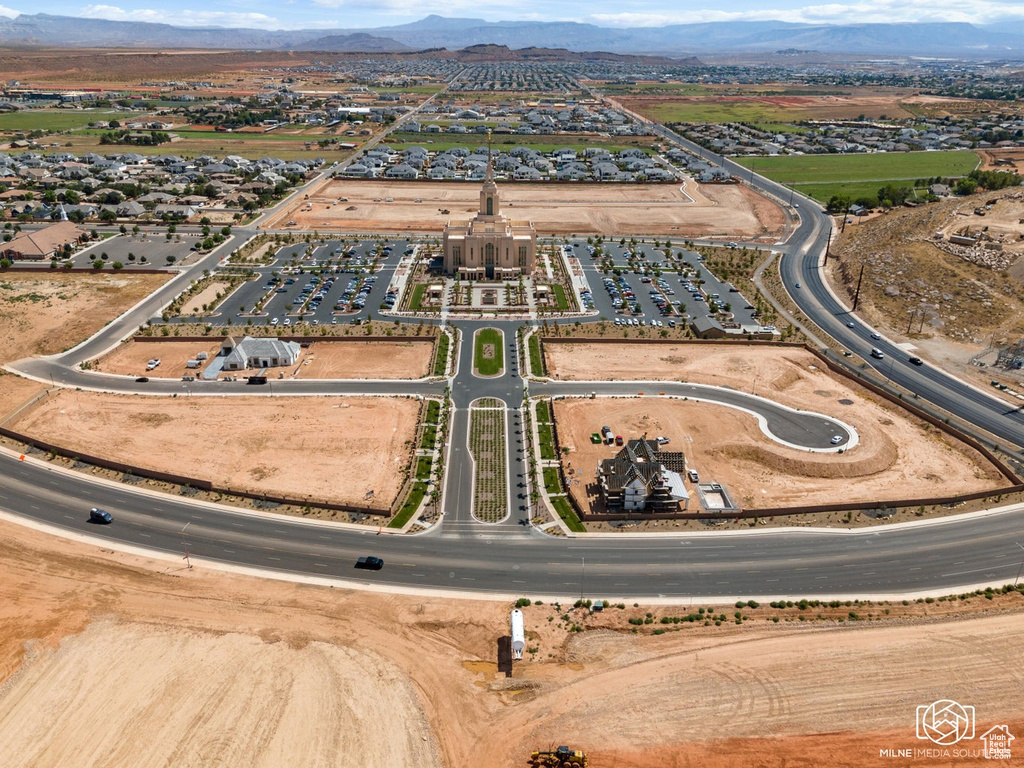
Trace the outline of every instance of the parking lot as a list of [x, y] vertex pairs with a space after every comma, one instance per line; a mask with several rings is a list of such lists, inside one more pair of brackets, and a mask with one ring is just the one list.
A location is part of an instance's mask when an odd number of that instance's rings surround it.
[[672, 326], [682, 321], [681, 315], [686, 314], [693, 318], [708, 316], [717, 306], [733, 313], [735, 321], [742, 324], [758, 325], [752, 306], [733, 286], [720, 280], [703, 265], [698, 253], [672, 248], [679, 256], [674, 262], [666, 259], [663, 251], [648, 243], [639, 243], [631, 248], [605, 242], [604, 250], [610, 253], [613, 270], [606, 274], [602, 271], [602, 260], [594, 255], [595, 248], [584, 241], [573, 241], [568, 247], [580, 260], [590, 286], [590, 293], [581, 295], [586, 307], [596, 309], [601, 316], [615, 319], [618, 324]]
[[224, 323], [230, 317], [235, 322], [287, 327], [302, 321], [316, 326], [363, 320], [376, 316], [381, 306], [393, 306], [397, 298], [387, 292], [389, 283], [400, 258], [411, 245], [407, 240], [386, 241], [366, 240], [353, 245], [337, 240], [310, 244], [302, 242], [282, 247], [271, 264], [255, 269], [259, 278], [244, 283], [222, 302], [211, 322]]

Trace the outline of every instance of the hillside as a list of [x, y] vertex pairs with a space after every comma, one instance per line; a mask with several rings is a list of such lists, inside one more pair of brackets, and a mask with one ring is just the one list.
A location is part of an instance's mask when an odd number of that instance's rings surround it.
[[[1024, 196], [1018, 188], [995, 193], [981, 192], [971, 197], [949, 200], [913, 209], [900, 208], [873, 220], [851, 223], [833, 244], [827, 274], [835, 290], [851, 305], [862, 264], [864, 271], [858, 314], [897, 342], [909, 342], [937, 361], [978, 374], [978, 366], [966, 367], [977, 355], [988, 364], [995, 363], [995, 352], [985, 353], [987, 349], [1020, 342], [1024, 335]], [[973, 248], [950, 244], [949, 235], [965, 232], [979, 241]], [[986, 215], [975, 215], [976, 207]]]

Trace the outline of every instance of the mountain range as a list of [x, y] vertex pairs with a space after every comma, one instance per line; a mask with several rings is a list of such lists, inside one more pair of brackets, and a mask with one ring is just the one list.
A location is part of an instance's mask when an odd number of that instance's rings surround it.
[[407, 24], [369, 29], [271, 30], [245, 28], [183, 27], [157, 23], [112, 21], [38, 13], [0, 19], [0, 45], [37, 46], [206, 48], [315, 51], [405, 52], [435, 48], [459, 49], [475, 45], [494, 45], [517, 49], [529, 47], [671, 56], [724, 53], [769, 53], [783, 48], [834, 53], [1011, 59], [1024, 55], [1024, 23], [977, 25], [956, 22], [831, 25], [790, 23], [778, 21], [738, 21], [644, 27], [612, 28], [573, 22], [500, 21], [432, 16]]

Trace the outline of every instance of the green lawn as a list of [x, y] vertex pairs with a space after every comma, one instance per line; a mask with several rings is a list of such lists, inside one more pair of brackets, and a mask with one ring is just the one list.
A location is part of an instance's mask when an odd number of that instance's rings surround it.
[[429, 480], [432, 464], [432, 458], [429, 456], [421, 456], [417, 458], [416, 475], [416, 479], [419, 480], [425, 481]]
[[549, 400], [539, 400], [536, 404], [535, 412], [538, 423], [551, 422], [552, 420], [551, 406]]
[[551, 499], [552, 505], [562, 520], [572, 532], [585, 533], [586, 529], [572, 508], [567, 498], [562, 496]]
[[553, 433], [552, 428], [550, 424], [538, 424], [538, 433], [540, 444], [540, 450], [541, 458], [547, 460], [552, 460], [556, 458]]
[[437, 424], [440, 415], [441, 407], [440, 403], [434, 400], [427, 401], [427, 408], [424, 421], [428, 424]]
[[[499, 329], [487, 328], [479, 331], [475, 334], [474, 349], [474, 368], [481, 376], [491, 376], [501, 373], [504, 369], [504, 359], [503, 336]], [[491, 353], [492, 357], [485, 357], [484, 347], [489, 345], [492, 347]]]
[[535, 376], [543, 376], [545, 372], [543, 362], [543, 358], [541, 354], [540, 342], [536, 333], [530, 337], [528, 342], [531, 374]]
[[424, 428], [421, 446], [424, 450], [433, 450], [436, 444], [437, 427], [433, 425], [427, 424]]
[[450, 339], [447, 333], [441, 332], [438, 337], [437, 346], [435, 357], [433, 375], [436, 376], [444, 376], [447, 371], [447, 366], [449, 354]]
[[546, 467], [542, 469], [545, 488], [549, 495], [555, 495], [562, 492], [562, 488], [557, 467]]
[[953, 177], [965, 175], [976, 168], [980, 161], [975, 153], [965, 150], [946, 152], [924, 152], [869, 154], [762, 157], [737, 158], [736, 162], [775, 181], [788, 184], [826, 183], [868, 181], [881, 185], [892, 180], [914, 180], [940, 176]]
[[410, 297], [409, 306], [409, 311], [417, 311], [421, 309], [423, 299], [427, 286], [425, 283], [414, 285], [413, 291]]
[[34, 110], [5, 114], [0, 114], [0, 131], [31, 131], [36, 130], [63, 131], [87, 126], [90, 122], [116, 120], [123, 122], [141, 119], [140, 113], [117, 111], [106, 109], [95, 110]]
[[555, 284], [550, 286], [554, 296], [556, 304], [556, 310], [561, 311], [568, 311], [570, 308], [564, 286], [560, 284]]
[[394, 518], [388, 525], [389, 528], [402, 528], [417, 510], [426, 492], [427, 484], [423, 482], [416, 482], [410, 490], [409, 494], [404, 504]]

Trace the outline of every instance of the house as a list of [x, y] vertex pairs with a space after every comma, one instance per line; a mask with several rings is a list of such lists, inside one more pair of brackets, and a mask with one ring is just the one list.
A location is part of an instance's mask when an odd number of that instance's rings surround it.
[[685, 455], [678, 451], [660, 451], [657, 441], [642, 438], [630, 440], [613, 458], [603, 460], [598, 467], [597, 478], [606, 507], [609, 511], [673, 512], [688, 508], [689, 496], [682, 477], [686, 470]]
[[301, 349], [299, 344], [274, 338], [257, 338], [245, 336], [240, 342], [229, 336], [221, 344], [221, 355], [223, 359], [221, 371], [239, 371], [247, 369], [258, 369], [293, 365], [297, 362]]
[[39, 230], [24, 233], [7, 243], [0, 244], [0, 257], [16, 260], [42, 260], [55, 258], [59, 252], [67, 245], [81, 242], [87, 233], [72, 222], [63, 221]]

